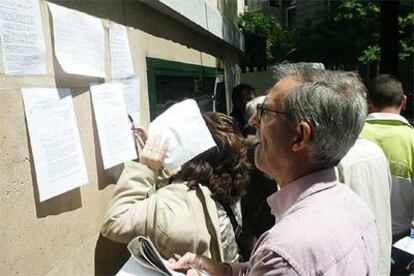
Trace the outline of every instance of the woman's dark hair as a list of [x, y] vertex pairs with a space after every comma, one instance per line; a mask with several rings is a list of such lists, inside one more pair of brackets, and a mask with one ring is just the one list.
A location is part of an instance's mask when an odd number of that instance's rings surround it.
[[212, 193], [212, 198], [216, 200], [223, 205], [230, 205], [235, 203], [245, 191], [245, 187], [248, 180], [248, 165], [246, 157], [247, 148], [236, 127], [233, 118], [224, 114], [215, 112], [208, 112], [202, 115], [206, 124], [217, 146], [210, 149], [197, 156], [183, 165], [181, 170], [173, 177], [172, 182], [183, 181], [187, 181], [187, 185], [191, 188], [195, 188], [198, 183], [208, 187]]
[[254, 93], [255, 91], [255, 89], [251, 86], [247, 84], [243, 84], [243, 83], [234, 87], [232, 91], [232, 100], [233, 106], [239, 106], [244, 94], [249, 93]]

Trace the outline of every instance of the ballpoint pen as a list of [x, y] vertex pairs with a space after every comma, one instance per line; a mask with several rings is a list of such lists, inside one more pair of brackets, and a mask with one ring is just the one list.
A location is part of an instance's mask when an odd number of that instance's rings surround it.
[[136, 144], [137, 152], [138, 150], [138, 146], [142, 148], [143, 148], [146, 142], [141, 135], [137, 135], [136, 131], [140, 129], [140, 128], [135, 127], [135, 124], [133, 119], [131, 115], [129, 114], [128, 113], [128, 118], [131, 123], [132, 127], [131, 128], [134, 133], [134, 137], [136, 141], [139, 144]]

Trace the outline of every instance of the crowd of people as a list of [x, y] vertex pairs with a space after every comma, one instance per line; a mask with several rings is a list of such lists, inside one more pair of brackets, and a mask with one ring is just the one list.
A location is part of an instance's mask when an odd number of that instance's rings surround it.
[[111, 201], [101, 231], [102, 235], [117, 242], [127, 243], [138, 235], [149, 236], [163, 257], [171, 260], [170, 269], [197, 276], [200, 269], [211, 275], [393, 275], [408, 274], [414, 270], [413, 256], [391, 245], [397, 241], [411, 234], [414, 218], [414, 128], [399, 114], [407, 101], [401, 83], [391, 75], [376, 76], [367, 89], [356, 73], [307, 68], [303, 65], [285, 64], [275, 68], [276, 81], [263, 97], [255, 97], [255, 90], [244, 83], [234, 88], [232, 98], [234, 108], [230, 116], [215, 112], [206, 112], [203, 117], [216, 145], [183, 165], [180, 171], [171, 176], [162, 167], [169, 141], [160, 136], [148, 140], [144, 129], [135, 132], [143, 147], [139, 162], [132, 161], [126, 164]]

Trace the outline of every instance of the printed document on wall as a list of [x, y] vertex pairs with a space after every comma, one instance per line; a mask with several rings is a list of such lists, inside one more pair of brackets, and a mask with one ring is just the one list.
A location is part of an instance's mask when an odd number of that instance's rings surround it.
[[22, 94], [30, 138], [31, 147], [33, 155], [40, 201], [43, 201], [87, 183], [88, 179], [76, 121], [71, 93], [69, 89], [42, 88], [22, 88]]
[[111, 58], [112, 78], [117, 79], [128, 78], [134, 75], [132, 60], [129, 45], [127, 31], [126, 27], [116, 23], [112, 22], [110, 23], [109, 34], [110, 44]]
[[123, 85], [119, 83], [105, 83], [107, 84], [94, 85], [90, 88], [96, 124], [98, 132], [100, 146], [104, 168], [107, 169], [124, 162], [137, 158], [137, 155], [134, 141], [130, 125], [128, 123], [128, 117], [123, 96]]
[[139, 78], [138, 77], [134, 78], [130, 78], [116, 81], [123, 84], [123, 94], [125, 102], [128, 115], [132, 118], [135, 126], [139, 126], [141, 125], [140, 114], [140, 85]]
[[39, 75], [47, 73], [46, 60], [46, 51], [43, 33], [39, 4], [39, 0], [0, 0], [0, 36], [5, 74], [10, 75]]
[[96, 77], [105, 77], [105, 50], [104, 31], [101, 20], [92, 16], [70, 9], [50, 3], [48, 3], [53, 19], [54, 35], [54, 44], [56, 57], [63, 70], [68, 73]]

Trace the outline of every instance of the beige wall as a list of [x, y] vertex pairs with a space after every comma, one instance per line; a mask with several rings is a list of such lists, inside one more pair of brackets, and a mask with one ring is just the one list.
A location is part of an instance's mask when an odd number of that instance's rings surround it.
[[254, 87], [257, 95], [262, 95], [266, 93], [266, 92], [274, 83], [273, 71], [271, 70], [267, 70], [269, 71], [261, 71], [251, 72], [241, 73], [240, 78], [240, 82], [243, 83], [248, 84], [253, 87]]
[[[47, 76], [19, 77], [5, 76], [0, 65], [0, 196], [0, 243], [2, 249], [0, 253], [0, 270], [2, 275], [94, 275], [94, 265], [94, 259], [95, 254], [102, 256], [106, 252], [94, 252], [104, 212], [114, 186], [113, 181], [103, 169], [96, 130], [92, 114], [88, 83], [99, 80], [92, 78], [70, 75], [63, 72], [53, 56], [49, 15], [45, 2], [41, 0], [41, 8], [48, 55], [48, 72]], [[88, 173], [89, 183], [84, 186], [43, 202], [39, 202], [33, 162], [26, 125], [22, 99], [20, 91], [21, 87], [68, 87], [72, 89], [75, 111]], [[149, 116], [145, 57], [158, 58], [216, 67], [223, 63], [232, 64], [237, 62], [237, 52], [205, 37], [136, 1], [64, 1], [64, 5], [130, 26], [128, 33], [135, 71], [141, 81], [141, 108], [144, 112], [142, 120], [147, 124]], [[106, 74], [110, 76], [109, 50], [106, 44]], [[108, 249], [107, 256], [112, 253]]]

